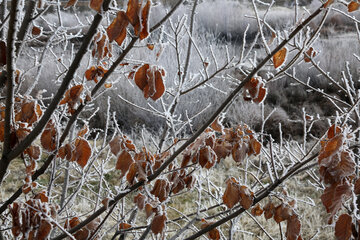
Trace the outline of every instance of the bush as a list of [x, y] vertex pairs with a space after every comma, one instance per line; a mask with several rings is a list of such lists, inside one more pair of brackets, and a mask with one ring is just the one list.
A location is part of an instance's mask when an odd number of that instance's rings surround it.
[[[252, 236], [289, 239], [328, 238], [335, 234], [337, 239], [358, 238], [358, 203], [360, 191], [358, 148], [360, 119], [358, 86], [359, 74], [357, 67], [359, 59], [357, 13], [360, 4], [354, 0], [347, 6], [329, 0], [317, 8], [313, 4], [303, 11], [296, 4], [289, 9], [281, 0], [275, 6], [263, 2], [211, 1], [179, 1], [162, 4], [148, 0], [130, 0], [124, 5], [111, 0], [91, 0], [89, 8], [76, 1], [27, 1], [11, 0], [8, 11], [0, 11], [2, 23], [0, 47], [1, 82], [3, 86], [0, 105], [0, 139], [3, 143], [0, 164], [1, 201], [0, 205], [0, 239], [20, 238], [27, 239], [122, 239], [131, 238], [194, 239], [201, 236], [213, 239], [238, 239]], [[342, 24], [344, 18], [354, 26], [329, 31], [326, 19]], [[339, 31], [347, 32], [342, 37], [332, 36]], [[7, 9], [7, 1], [2, 1], [0, 9]]]

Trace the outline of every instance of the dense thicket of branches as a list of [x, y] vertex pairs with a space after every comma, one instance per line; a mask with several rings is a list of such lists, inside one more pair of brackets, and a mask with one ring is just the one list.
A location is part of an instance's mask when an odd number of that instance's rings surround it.
[[[360, 183], [359, 172], [359, 73], [357, 68], [360, 58], [359, 1], [313, 1], [310, 5], [297, 1], [283, 8], [284, 1], [230, 1], [212, 2], [193, 0], [161, 3], [149, 0], [129, 0], [124, 3], [112, 0], [92, 0], [85, 4], [76, 0], [3, 0], [0, 4], [0, 65], [1, 69], [0, 138], [2, 144], [0, 164], [0, 239], [148, 239], [194, 239], [200, 237], [212, 239], [236, 239], [248, 236], [295, 239], [322, 237], [324, 226], [330, 225], [337, 239], [356, 239], [360, 237], [359, 214]], [[333, 31], [345, 33], [354, 51], [349, 59], [331, 54], [340, 70], [332, 71], [326, 68], [327, 52], [333, 51], [321, 45], [326, 41], [337, 41]], [[281, 94], [295, 94], [301, 91], [305, 99], [291, 102], [288, 108], [300, 108], [302, 113], [290, 121], [301, 128], [300, 134], [295, 128], [282, 126], [286, 117], [276, 116], [274, 105], [282, 101]], [[232, 16], [225, 16], [227, 34], [221, 30], [226, 9], [237, 7], [252, 9], [233, 21], [247, 18], [249, 24], [238, 30], [228, 25]], [[320, 111], [299, 105], [307, 100], [319, 99], [326, 108]], [[220, 4], [223, 10], [222, 16], [212, 13], [210, 4]], [[317, 221], [307, 212], [309, 208], [320, 216], [320, 210], [328, 214]], [[209, 15], [219, 29], [211, 33], [207, 30]], [[241, 38], [230, 35], [231, 31], [239, 31]], [[247, 227], [246, 221], [251, 221], [256, 227]], [[284, 15], [288, 19], [286, 23], [279, 21]], [[293, 137], [285, 141], [284, 135]]]

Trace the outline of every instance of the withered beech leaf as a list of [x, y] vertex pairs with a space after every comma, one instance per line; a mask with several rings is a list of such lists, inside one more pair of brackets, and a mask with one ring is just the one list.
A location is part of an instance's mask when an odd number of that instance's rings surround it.
[[338, 126], [337, 127], [334, 123], [328, 130], [327, 135], [328, 139], [331, 139], [341, 133], [342, 133], [342, 129]]
[[206, 146], [199, 150], [199, 164], [204, 168], [210, 169], [211, 167], [215, 165], [217, 158], [216, 154], [215, 153], [210, 147]]
[[117, 155], [121, 149], [121, 138], [120, 136], [116, 136], [116, 137], [112, 139], [109, 143], [110, 148], [112, 153], [116, 156], [117, 156]]
[[100, 12], [103, 1], [104, 0], [91, 0], [90, 3], [90, 8], [94, 9], [96, 11]]
[[227, 180], [227, 187], [224, 193], [223, 197], [223, 201], [225, 205], [229, 208], [231, 208], [235, 205], [240, 201], [240, 187], [238, 183], [235, 179], [236, 178], [231, 177], [231, 178]]
[[351, 238], [352, 232], [352, 217], [347, 214], [342, 214], [338, 219], [335, 225], [335, 235], [337, 240], [347, 240]]
[[286, 234], [287, 240], [298, 240], [299, 235], [300, 237], [301, 223], [297, 215], [295, 214], [294, 214], [288, 219], [287, 220], [287, 229]]
[[315, 57], [316, 56], [316, 52], [314, 51], [313, 47], [310, 47], [304, 54], [304, 60], [306, 63], [311, 62], [311, 58]]
[[151, 223], [151, 229], [154, 234], [158, 234], [163, 232], [165, 227], [166, 227], [166, 224], [167, 218], [165, 214], [163, 215], [156, 215], [153, 219]]
[[120, 46], [126, 37], [126, 29], [129, 23], [128, 17], [127, 17], [125, 12], [123, 11], [119, 11], [116, 17], [107, 29], [107, 31], [106, 29], [109, 39], [110, 43], [111, 42], [115, 40]]
[[222, 132], [224, 128], [219, 118], [216, 118], [215, 120], [210, 126], [214, 131], [222, 133], [220, 132]]
[[128, 229], [132, 227], [131, 224], [125, 223], [120, 223], [119, 225], [119, 229]]
[[360, 4], [356, 1], [351, 1], [348, 5], [348, 12], [352, 12], [358, 10], [360, 6]]
[[147, 220], [154, 212], [156, 212], [156, 208], [151, 205], [150, 203], [146, 203], [145, 206], [145, 211]]
[[[214, 228], [215, 229], [210, 230], [207, 235], [208, 235], [208, 237], [212, 240], [219, 240], [220, 238], [220, 233], [218, 229]], [[202, 219], [201, 222], [203, 222], [201, 226], [201, 229], [203, 229], [213, 224], [215, 222], [208, 222], [204, 219]]]
[[42, 147], [46, 150], [50, 152], [54, 151], [56, 148], [56, 143], [57, 131], [54, 124], [52, 120], [50, 120], [45, 128], [45, 129], [42, 134], [40, 140]]
[[126, 14], [130, 22], [134, 29], [136, 37], [137, 36], [139, 36], [140, 31], [141, 27], [140, 22], [140, 13], [142, 0], [129, 0]]
[[37, 240], [43, 240], [47, 239], [47, 238], [50, 233], [52, 229], [52, 224], [47, 221], [43, 219], [42, 219], [40, 223], [39, 229], [38, 229], [36, 237]]
[[77, 3], [77, 0], [69, 0], [64, 7], [65, 8], [67, 8], [73, 6]]
[[122, 177], [126, 174], [130, 167], [132, 163], [134, 163], [133, 157], [132, 157], [130, 153], [125, 150], [123, 150], [119, 155], [116, 164], [116, 169], [121, 171], [121, 177]]
[[79, 138], [75, 140], [75, 151], [73, 152], [71, 161], [75, 161], [83, 168], [85, 167], [88, 161], [91, 156], [91, 149], [90, 145], [87, 140], [86, 140], [82, 138]]
[[351, 195], [351, 189], [350, 185], [346, 182], [342, 183], [336, 183], [328, 187], [324, 190], [324, 192], [321, 197], [322, 202], [326, 209], [329, 214], [330, 212], [329, 223], [331, 223], [334, 216], [340, 209], [344, 200], [345, 202]]
[[283, 221], [287, 220], [292, 216], [293, 212], [293, 211], [289, 206], [284, 204], [281, 204], [275, 208], [274, 211], [274, 220], [278, 223], [282, 222]]
[[87, 124], [84, 124], [82, 129], [77, 133], [77, 136], [82, 137], [84, 137], [87, 132], [88, 132], [88, 128]]
[[254, 198], [254, 193], [249, 190], [246, 186], [240, 186], [240, 204], [244, 209], [248, 209], [252, 206]]
[[243, 98], [246, 101], [252, 101], [255, 103], [260, 104], [265, 98], [267, 94], [267, 89], [265, 88], [265, 84], [261, 77], [254, 77], [244, 85]]
[[34, 26], [33, 27], [31, 31], [31, 34], [34, 36], [39, 36], [40, 35], [42, 30], [38, 27]]
[[259, 153], [260, 155], [261, 147], [261, 143], [254, 138], [253, 137], [250, 141], [250, 145], [252, 150], [252, 152], [256, 157]]
[[321, 150], [318, 158], [320, 166], [322, 164], [322, 160], [329, 157], [334, 154], [337, 153], [341, 146], [343, 145], [344, 141], [344, 136], [342, 135], [336, 135], [336, 136], [327, 141], [328, 142], [323, 143], [324, 145], [321, 149]]
[[73, 86], [73, 87], [66, 91], [65, 96], [59, 103], [60, 105], [67, 104], [69, 108], [69, 112], [72, 113], [76, 110], [74, 110], [75, 105], [79, 102], [81, 93], [82, 93], [83, 89], [83, 85], [80, 84], [80, 85]]
[[169, 182], [167, 180], [163, 179], [157, 179], [154, 186], [152, 191], [150, 193], [152, 194], [159, 199], [160, 203], [161, 202], [165, 201], [168, 197], [170, 190]]
[[144, 195], [140, 193], [137, 193], [139, 194], [135, 196], [134, 199], [134, 204], [135, 202], [140, 210], [144, 209], [145, 205], [145, 201], [147, 200], [147, 197]]
[[150, 11], [151, 1], [149, 0], [147, 0], [146, 5], [144, 7], [143, 6], [141, 19], [142, 23], [142, 27], [139, 38], [142, 40], [148, 37], [149, 34], [148, 29], [148, 19]]
[[138, 172], [138, 168], [136, 163], [132, 163], [130, 167], [126, 177], [127, 181], [131, 184], [133, 184], [134, 181], [137, 173]]
[[163, 95], [165, 91], [165, 87], [163, 81], [164, 71], [154, 66], [150, 66], [149, 64], [145, 64], [139, 68], [138, 69], [135, 74], [135, 82], [138, 87], [143, 91], [145, 99], [146, 98], [151, 98], [155, 101]]
[[283, 48], [274, 54], [273, 59], [274, 67], [277, 68], [278, 68], [285, 62], [287, 53], [287, 49], [285, 47]]
[[148, 49], [153, 50], [155, 46], [154, 44], [148, 44], [146, 45]]
[[261, 216], [264, 211], [261, 207], [259, 203], [257, 204], [256, 205], [256, 206], [251, 209], [251, 214], [254, 216]]
[[359, 193], [360, 195], [360, 178], [359, 178], [355, 181], [354, 188], [354, 193], [358, 195]]
[[108, 71], [101, 66], [96, 66], [98, 67], [93, 66], [86, 70], [85, 75], [86, 79], [89, 81], [93, 80], [96, 84], [98, 81], [98, 77], [102, 78], [105, 74]]
[[246, 144], [242, 142], [237, 142], [233, 147], [232, 152], [232, 156], [234, 161], [240, 163], [238, 162], [242, 162], [246, 157], [247, 151], [248, 153], [248, 148], [247, 144]]
[[324, 4], [324, 8], [326, 8], [330, 6], [330, 5], [334, 3], [334, 0], [329, 0]]

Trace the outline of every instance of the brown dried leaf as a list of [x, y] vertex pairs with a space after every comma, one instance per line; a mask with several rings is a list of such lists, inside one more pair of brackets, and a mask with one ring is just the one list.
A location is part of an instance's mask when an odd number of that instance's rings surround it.
[[98, 81], [98, 77], [102, 78], [105, 74], [108, 71], [101, 66], [96, 66], [98, 67], [92, 66], [92, 67], [88, 69], [85, 73], [85, 76], [88, 81], [89, 81], [93, 80], [96, 84]]
[[133, 157], [132, 157], [130, 153], [125, 150], [124, 149], [118, 157], [116, 164], [116, 169], [121, 171], [121, 177], [123, 177], [129, 169], [132, 163], [134, 163]]
[[210, 147], [206, 146], [205, 147], [199, 150], [199, 163], [204, 169], [204, 167], [208, 169], [209, 169], [215, 165], [217, 158], [216, 154], [215, 153]]
[[127, 223], [120, 223], [119, 225], [119, 229], [128, 229], [132, 227], [132, 225]]
[[114, 39], [120, 46], [126, 37], [126, 29], [129, 23], [128, 17], [127, 17], [125, 12], [123, 11], [119, 11], [116, 17], [107, 29], [107, 31], [106, 29], [109, 39], [109, 40], [111, 43]]
[[246, 157], [248, 151], [248, 147], [247, 144], [241, 142], [237, 142], [234, 146], [232, 150], [232, 156], [234, 161], [240, 163], [238, 162], [242, 162]]
[[342, 135], [336, 135], [336, 136], [332, 138], [325, 143], [324, 147], [322, 147], [319, 157], [318, 157], [320, 166], [322, 164], [322, 160], [329, 157], [337, 152], [343, 144], [344, 140], [344, 136]]
[[129, 21], [134, 28], [135, 34], [138, 37], [141, 29], [140, 20], [140, 16], [141, 4], [142, 0], [129, 0], [127, 8], [126, 16], [128, 17]]
[[135, 82], [138, 87], [143, 91], [145, 99], [146, 98], [151, 98], [155, 101], [163, 95], [165, 91], [165, 85], [164, 87], [162, 76], [163, 78], [163, 70], [161, 69], [157, 69], [156, 67], [152, 67], [151, 68], [149, 64], [145, 64], [142, 66], [136, 71], [135, 76]]
[[88, 132], [88, 128], [87, 124], [84, 124], [83, 128], [78, 132], [77, 136], [80, 137], [84, 137], [87, 132]]
[[59, 104], [61, 105], [64, 104], [68, 104], [69, 110], [69, 112], [72, 112], [75, 105], [79, 102], [81, 93], [83, 89], [83, 85], [76, 85], [71, 88], [65, 93], [65, 97], [63, 98]]
[[167, 218], [165, 214], [163, 215], [156, 215], [153, 220], [151, 224], [151, 229], [154, 234], [158, 234], [163, 232], [165, 227], [166, 227], [166, 224]]
[[43, 191], [39, 192], [39, 193], [35, 195], [34, 199], [40, 199], [40, 200], [42, 203], [49, 202], [49, 200], [48, 196], [47, 196], [45, 191]]
[[311, 62], [311, 58], [315, 57], [316, 56], [316, 52], [314, 51], [313, 47], [310, 47], [306, 52], [305, 54], [304, 52], [304, 60], [306, 63]]
[[[219, 240], [220, 238], [220, 233], [218, 229], [215, 228], [211, 230], [208, 233], [208, 237], [213, 240]], [[213, 224], [215, 222], [208, 222], [204, 219], [200, 220], [203, 222], [201, 226], [201, 229], [203, 229]]]
[[223, 159], [230, 155], [232, 152], [233, 147], [231, 143], [222, 139], [217, 139], [215, 145], [213, 149], [217, 156], [219, 162], [221, 158], [222, 159]]
[[358, 195], [360, 194], [360, 178], [359, 178], [355, 181], [354, 188], [354, 193]]
[[42, 147], [46, 150], [50, 152], [54, 151], [56, 149], [56, 145], [57, 131], [54, 124], [52, 120], [50, 120], [47, 125], [45, 129], [42, 134], [40, 139]]
[[283, 221], [288, 220], [291, 216], [293, 211], [288, 206], [284, 204], [281, 204], [275, 208], [274, 213], [274, 220], [278, 223], [282, 222]]
[[154, 44], [148, 44], [146, 45], [148, 49], [153, 50], [155, 46]]
[[221, 133], [222, 132], [224, 127], [223, 126], [221, 123], [220, 121], [219, 123], [219, 118], [217, 118], [210, 126], [213, 130]]
[[106, 88], [111, 88], [112, 86], [112, 84], [110, 83], [105, 83], [104, 86]]
[[356, 1], [351, 1], [348, 5], [348, 12], [352, 12], [358, 10], [360, 6], [360, 4]]
[[253, 137], [250, 141], [250, 144], [252, 152], [250, 152], [256, 156], [259, 154], [260, 154], [261, 148], [261, 143], [254, 138]]
[[92, 153], [90, 145], [87, 140], [86, 140], [82, 138], [78, 138], [75, 142], [75, 151], [73, 152], [71, 161], [75, 161], [83, 168], [85, 167]]
[[73, 6], [77, 3], [77, 0], [69, 0], [64, 7], [65, 8], [67, 8]]
[[276, 53], [274, 54], [273, 59], [274, 66], [275, 68], [279, 68], [285, 61], [287, 53], [287, 49], [285, 47], [283, 48]]
[[140, 210], [144, 209], [146, 200], [147, 200], [147, 197], [144, 195], [140, 193], [134, 197], [134, 204], [135, 202]]
[[41, 148], [39, 146], [33, 145], [31, 146], [24, 151], [24, 153], [28, 155], [29, 156], [31, 160], [36, 160], [40, 158], [41, 152]]
[[257, 204], [256, 205], [256, 206], [251, 209], [251, 214], [254, 216], [261, 216], [264, 211], [261, 207], [259, 203]]
[[47, 238], [50, 233], [52, 229], [52, 224], [47, 221], [43, 219], [42, 219], [40, 223], [39, 229], [38, 229], [36, 237], [37, 240], [43, 240], [47, 239]]
[[138, 168], [136, 163], [132, 163], [130, 167], [128, 173], [126, 177], [127, 181], [131, 184], [133, 184], [135, 177], [138, 171]]
[[40, 35], [42, 31], [39, 27], [33, 26], [32, 31], [31, 29], [31, 34], [34, 36], [39, 36]]
[[249, 190], [246, 186], [240, 186], [240, 204], [244, 209], [248, 209], [252, 206], [254, 198], [254, 193]]
[[101, 10], [102, 5], [103, 1], [104, 0], [91, 0], [90, 3], [90, 8], [94, 9], [96, 11], [100, 12]]
[[334, 3], [334, 0], [329, 0], [324, 4], [324, 8], [326, 8], [330, 6], [330, 5]]
[[334, 123], [329, 129], [327, 135], [328, 139], [331, 139], [337, 135], [341, 133], [342, 133], [342, 129], [338, 126], [337, 127]]
[[301, 223], [297, 215], [295, 214], [293, 214], [287, 221], [287, 229], [286, 234], [287, 240], [298, 240], [299, 235], [300, 237]]
[[337, 240], [347, 240], [351, 238], [352, 232], [352, 218], [350, 215], [346, 214], [342, 214], [338, 219], [335, 225], [335, 235]]
[[116, 136], [116, 137], [112, 139], [109, 143], [110, 148], [112, 153], [116, 156], [117, 156], [117, 155], [121, 149], [121, 138], [120, 136]]
[[149, 34], [148, 29], [148, 19], [150, 11], [151, 1], [149, 0], [147, 0], [146, 5], [143, 7], [142, 12], [141, 19], [142, 23], [142, 27], [139, 38], [142, 40], [148, 37]]
[[237, 181], [233, 177], [227, 180], [227, 187], [224, 193], [223, 197], [223, 201], [225, 205], [229, 208], [231, 208], [235, 205], [240, 201], [240, 187]]
[[154, 186], [152, 191], [150, 193], [152, 194], [159, 199], [160, 203], [161, 202], [165, 201], [168, 197], [170, 190], [169, 182], [167, 180], [163, 179], [157, 179]]
[[346, 182], [344, 183], [336, 183], [328, 187], [324, 190], [324, 192], [321, 197], [322, 202], [330, 216], [329, 221], [331, 224], [334, 215], [339, 211], [342, 205], [342, 202], [347, 200], [351, 195], [351, 187]]
[[145, 207], [146, 218], [149, 218], [155, 211], [156, 213], [156, 208], [154, 208], [151, 204], [147, 203], [146, 202]]
[[0, 123], [0, 141], [3, 142], [4, 140], [4, 129], [5, 123], [6, 122], [2, 121]]

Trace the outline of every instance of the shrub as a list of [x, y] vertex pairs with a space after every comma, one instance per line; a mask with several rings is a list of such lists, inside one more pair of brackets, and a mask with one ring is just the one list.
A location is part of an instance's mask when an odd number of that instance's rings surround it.
[[[80, 12], [76, 0], [62, 2], [11, 0], [8, 15], [1, 10], [2, 28], [0, 46], [0, 82], [4, 85], [0, 105], [0, 139], [3, 143], [0, 164], [1, 202], [0, 211], [1, 219], [0, 238], [47, 239], [144, 238], [193, 239], [202, 236], [212, 239], [241, 238], [248, 235], [275, 238], [297, 239], [328, 235], [320, 230], [329, 225], [338, 240], [358, 237], [358, 201], [360, 190], [358, 155], [359, 128], [358, 53], [344, 50], [338, 52], [329, 35], [321, 39], [323, 25], [334, 10], [349, 19], [355, 26], [347, 36], [360, 35], [356, 17], [349, 17], [360, 5], [354, 0], [346, 8], [330, 0], [308, 11], [294, 11], [294, 21], [282, 21], [292, 12], [280, 6], [252, 1], [248, 4], [253, 8], [252, 25], [233, 28], [239, 19], [231, 17], [240, 2], [218, 2], [178, 1], [166, 10], [160, 4], [145, 0], [130, 0], [124, 5], [111, 0], [90, 0], [88, 12]], [[210, 27], [215, 15], [222, 32], [235, 31], [242, 39], [230, 46], [210, 37], [217, 36], [218, 32], [203, 29]], [[317, 30], [306, 27], [315, 19]], [[4, 0], [0, 5], [5, 10], [8, 2]], [[357, 46], [358, 42], [350, 40], [349, 46]], [[299, 5], [295, 4], [292, 10], [299, 10]]]

